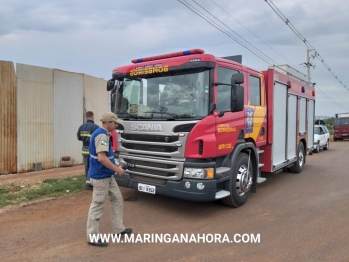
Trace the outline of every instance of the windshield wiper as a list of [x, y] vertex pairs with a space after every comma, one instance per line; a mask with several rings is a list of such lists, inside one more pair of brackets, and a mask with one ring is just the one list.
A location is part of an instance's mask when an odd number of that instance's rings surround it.
[[118, 114], [127, 115], [129, 117], [136, 119], [140, 119], [140, 117], [139, 116], [135, 114], [131, 114], [126, 112], [122, 112], [117, 114], [120, 115]]
[[164, 114], [174, 117], [176, 119], [180, 119], [182, 118], [178, 115], [174, 113], [170, 113], [162, 111], [158, 111], [154, 110], [153, 111], [143, 112], [146, 113], [155, 113]]

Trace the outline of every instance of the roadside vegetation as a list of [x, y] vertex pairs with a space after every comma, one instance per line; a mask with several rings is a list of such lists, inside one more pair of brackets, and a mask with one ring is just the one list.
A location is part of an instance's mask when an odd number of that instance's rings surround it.
[[332, 117], [333, 118], [329, 118], [325, 120], [325, 124], [329, 131], [332, 136], [334, 131], [333, 125], [334, 123], [334, 118]]
[[11, 205], [15, 205], [43, 198], [64, 196], [65, 195], [73, 195], [81, 191], [85, 190], [84, 183], [85, 185], [85, 175], [79, 175], [81, 176], [70, 177], [59, 179], [46, 179], [33, 184], [25, 184], [25, 185], [10, 183], [12, 184], [0, 185], [0, 208]]

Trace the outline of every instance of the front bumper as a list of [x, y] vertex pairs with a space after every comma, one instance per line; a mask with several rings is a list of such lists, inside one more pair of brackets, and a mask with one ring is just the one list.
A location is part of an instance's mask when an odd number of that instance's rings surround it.
[[[164, 184], [160, 185], [147, 182], [138, 181], [133, 179], [126, 173], [122, 176], [114, 176], [119, 186], [127, 187], [129, 188], [138, 189], [138, 183], [152, 185], [156, 187], [156, 194], [172, 197], [185, 200], [201, 202], [207, 202], [216, 200], [217, 184], [217, 180], [215, 179], [208, 180], [190, 179], [183, 179], [179, 181], [168, 181]], [[197, 183], [201, 183], [205, 186], [201, 191], [197, 187]], [[185, 185], [186, 181], [190, 183], [190, 188], [186, 188]]]
[[349, 133], [344, 133], [346, 134], [334, 134], [334, 138], [345, 139], [349, 139]]

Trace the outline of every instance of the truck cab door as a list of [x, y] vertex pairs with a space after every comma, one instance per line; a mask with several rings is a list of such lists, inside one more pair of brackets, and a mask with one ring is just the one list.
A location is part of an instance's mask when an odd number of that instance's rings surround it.
[[266, 131], [267, 126], [266, 115], [267, 114], [266, 107], [265, 91], [264, 78], [262, 74], [258, 75], [254, 75], [250, 74], [248, 78], [248, 95], [248, 99], [246, 111], [246, 133], [245, 138], [249, 138], [255, 141], [257, 148], [266, 144], [267, 135]]
[[[239, 131], [245, 127], [245, 114], [244, 110], [239, 112], [231, 112], [231, 94], [232, 90], [231, 83], [232, 75], [240, 72], [235, 69], [228, 68], [224, 65], [217, 67], [215, 71], [215, 82], [224, 83], [215, 86], [215, 92], [216, 112], [215, 116], [216, 122], [215, 132], [216, 140], [216, 150], [218, 151], [218, 155], [225, 155], [230, 153], [233, 149], [235, 144], [238, 139], [238, 135]], [[219, 113], [224, 111], [224, 113], [222, 114]]]

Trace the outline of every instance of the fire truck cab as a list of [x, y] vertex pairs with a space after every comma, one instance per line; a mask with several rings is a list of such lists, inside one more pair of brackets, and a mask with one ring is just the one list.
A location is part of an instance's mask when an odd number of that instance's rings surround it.
[[302, 171], [308, 151], [313, 147], [313, 138], [315, 95], [314, 88], [306, 84], [301, 78], [282, 67], [273, 67], [263, 71], [258, 71], [243, 65], [239, 56], [221, 58], [205, 53], [200, 48], [185, 51], [132, 60], [132, 64], [115, 68], [107, 85], [107, 90], [111, 92], [111, 110], [124, 120], [117, 130], [118, 149], [116, 156], [119, 164], [127, 166], [127, 173], [121, 177], [115, 177], [119, 185], [152, 194], [159, 194], [192, 201], [212, 201], [220, 199], [229, 206], [238, 207], [245, 203], [250, 192], [256, 192], [256, 184], [265, 181], [261, 172], [277, 173], [286, 169], [298, 173]]

